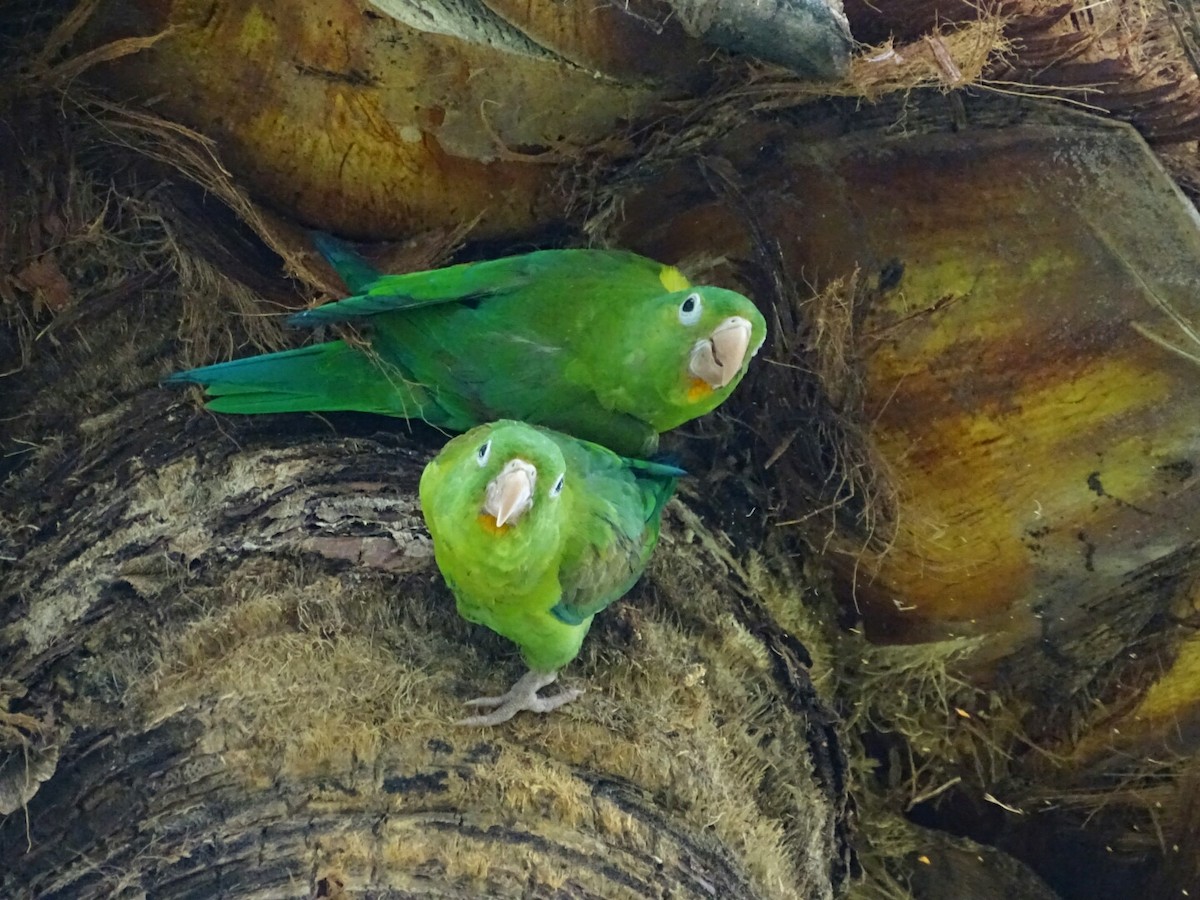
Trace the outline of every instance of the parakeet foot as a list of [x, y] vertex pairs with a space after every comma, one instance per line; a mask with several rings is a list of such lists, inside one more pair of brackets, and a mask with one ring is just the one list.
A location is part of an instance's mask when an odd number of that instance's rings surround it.
[[509, 720], [518, 712], [523, 710], [539, 713], [550, 712], [576, 699], [584, 693], [583, 689], [574, 688], [563, 691], [551, 697], [538, 697], [537, 692], [555, 681], [558, 672], [536, 672], [531, 670], [519, 679], [507, 693], [501, 696], [476, 698], [465, 703], [469, 707], [496, 707], [492, 712], [459, 720], [454, 723], [461, 726], [493, 726]]

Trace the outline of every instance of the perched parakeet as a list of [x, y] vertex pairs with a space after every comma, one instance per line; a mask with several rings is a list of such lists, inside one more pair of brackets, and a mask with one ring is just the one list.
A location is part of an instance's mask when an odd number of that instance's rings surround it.
[[404, 275], [377, 276], [364, 261], [325, 235], [317, 242], [356, 294], [294, 315], [288, 321], [299, 326], [349, 322], [364, 325], [364, 341], [336, 341], [199, 368], [170, 376], [169, 383], [193, 382], [206, 386], [210, 410], [227, 413], [350, 410], [421, 419], [456, 432], [499, 418], [515, 418], [554, 428], [631, 455], [648, 455], [656, 447], [658, 434], [714, 409], [731, 393], [765, 338], [765, 318], [744, 295], [717, 287], [692, 287], [678, 270], [625, 251], [552, 250]]
[[601, 446], [521, 422], [504, 420], [475, 428], [451, 440], [424, 470], [419, 488], [422, 511], [433, 539], [436, 561], [456, 599], [457, 611], [467, 620], [484, 625], [518, 644], [529, 670], [506, 695], [470, 700], [469, 706], [496, 708], [490, 713], [463, 720], [460, 724], [493, 725], [507, 720], [520, 710], [547, 712], [580, 696], [581, 690], [567, 690], [547, 699], [537, 696], [577, 654], [594, 616], [628, 591], [643, 572], [659, 536], [662, 510], [683, 471], [670, 465], [624, 458]]

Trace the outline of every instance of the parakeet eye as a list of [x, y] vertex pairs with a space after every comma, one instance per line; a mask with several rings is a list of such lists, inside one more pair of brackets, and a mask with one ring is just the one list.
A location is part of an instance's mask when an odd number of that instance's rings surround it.
[[552, 487], [549, 496], [554, 498], [560, 495], [564, 485], [565, 473], [560, 475]]
[[476, 455], [476, 459], [479, 466], [484, 466], [487, 462], [490, 454], [491, 444], [491, 440], [489, 440], [479, 447]]
[[693, 325], [699, 320], [702, 310], [702, 299], [700, 294], [697, 292], [688, 295], [682, 302], [679, 307], [678, 312], [679, 321], [685, 325]]

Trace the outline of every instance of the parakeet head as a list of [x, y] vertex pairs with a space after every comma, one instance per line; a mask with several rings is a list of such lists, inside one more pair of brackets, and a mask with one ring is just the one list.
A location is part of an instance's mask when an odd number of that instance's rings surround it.
[[423, 511], [436, 543], [472, 548], [470, 554], [503, 565], [506, 558], [536, 545], [539, 553], [553, 554], [562, 543], [565, 503], [570, 503], [565, 461], [559, 447], [539, 429], [518, 421], [503, 420], [474, 428], [450, 441], [427, 467], [421, 478], [420, 493]]
[[[627, 326], [631, 332], [624, 345], [633, 349], [622, 362], [626, 372], [654, 373], [655, 396], [647, 396], [644, 410], [629, 409], [664, 432], [713, 409], [726, 399], [744, 375], [750, 360], [766, 340], [765, 318], [748, 298], [734, 291], [710, 286], [687, 286], [663, 295], [647, 312], [653, 321], [630, 321]], [[633, 405], [638, 398], [628, 398]]]

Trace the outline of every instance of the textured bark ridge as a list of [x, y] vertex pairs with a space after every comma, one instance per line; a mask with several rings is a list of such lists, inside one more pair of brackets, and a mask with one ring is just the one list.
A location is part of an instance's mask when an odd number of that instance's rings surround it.
[[802, 627], [799, 600], [785, 574], [756, 559], [744, 568], [685, 505], [674, 503], [653, 569], [624, 603], [606, 613], [564, 679], [587, 685], [585, 698], [551, 717], [524, 716], [496, 730], [455, 729], [459, 700], [506, 685], [521, 667], [508, 643], [459, 619], [434, 564], [414, 492], [422, 465], [442, 439], [428, 430], [377, 432], [378, 419], [216, 418], [186, 399], [150, 388], [97, 415], [70, 424], [7, 478], [3, 514], [15, 523], [0, 606], [0, 750], [8, 751], [0, 776], [0, 894], [6, 897], [275, 897], [346, 896], [829, 897], [846, 874], [844, 765], [832, 719], [808, 681], [804, 648], [788, 632]]

